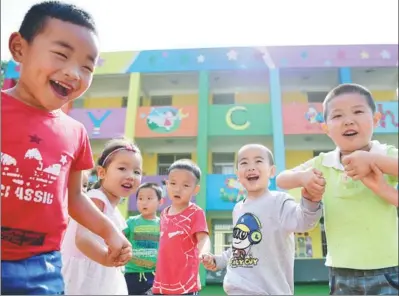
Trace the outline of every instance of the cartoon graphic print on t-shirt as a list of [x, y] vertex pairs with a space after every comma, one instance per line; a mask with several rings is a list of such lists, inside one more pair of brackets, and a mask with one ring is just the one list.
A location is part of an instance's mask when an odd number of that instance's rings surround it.
[[262, 241], [262, 235], [261, 230], [262, 226], [260, 220], [256, 216], [251, 213], [245, 213], [238, 219], [236, 224], [233, 230], [233, 235], [232, 250], [233, 255], [230, 261], [230, 265], [232, 268], [243, 267], [250, 268], [258, 264], [259, 258], [253, 258], [251, 251], [251, 247], [258, 244]]
[[[30, 148], [25, 153], [23, 163], [22, 165], [18, 163], [16, 158], [9, 154], [1, 152], [2, 181], [11, 179], [11, 182], [2, 182], [1, 187], [1, 198], [8, 198], [12, 191], [18, 199], [22, 201], [40, 203], [50, 205], [53, 203], [54, 194], [47, 191], [46, 192], [46, 187], [54, 183], [60, 174], [62, 167], [68, 163], [67, 155], [60, 154], [58, 163], [54, 163], [46, 166], [44, 160], [38, 148]], [[36, 135], [30, 136], [31, 142], [40, 143], [40, 138]], [[15, 184], [14, 186], [2, 184]]]

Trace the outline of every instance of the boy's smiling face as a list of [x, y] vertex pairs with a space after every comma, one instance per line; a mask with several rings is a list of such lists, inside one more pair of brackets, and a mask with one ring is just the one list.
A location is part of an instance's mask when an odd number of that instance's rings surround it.
[[238, 153], [237, 176], [239, 181], [247, 191], [250, 196], [256, 197], [264, 193], [267, 189], [269, 185], [269, 178], [274, 176], [275, 168], [273, 164], [271, 164], [269, 153], [270, 153], [267, 148], [261, 145], [247, 145], [241, 148]]
[[52, 18], [49, 18], [45, 23], [44, 27], [29, 44], [19, 33], [13, 33], [10, 38], [9, 43], [10, 50], [14, 59], [21, 64], [21, 74], [20, 79], [13, 95], [27, 103], [38, 108], [50, 111], [61, 108], [65, 104], [79, 97], [87, 90], [91, 83], [94, 69], [99, 53], [98, 37], [88, 28]]
[[341, 151], [349, 153], [357, 150], [366, 149], [368, 146], [372, 137], [373, 131], [378, 122], [380, 114], [378, 113], [373, 114], [371, 108], [368, 104], [366, 99], [363, 95], [355, 93], [348, 93], [337, 96], [328, 103], [327, 108], [328, 111], [326, 119], [327, 134]]

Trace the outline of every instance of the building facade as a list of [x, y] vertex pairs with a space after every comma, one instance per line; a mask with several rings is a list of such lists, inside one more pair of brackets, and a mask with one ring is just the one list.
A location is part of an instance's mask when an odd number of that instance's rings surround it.
[[[143, 152], [145, 181], [153, 181], [161, 183], [170, 164], [179, 158], [189, 158], [198, 163], [203, 173], [200, 192], [194, 201], [206, 210], [214, 253], [219, 254], [230, 246], [232, 238], [231, 212], [235, 203], [245, 196], [244, 190], [234, 176], [236, 153], [240, 146], [249, 143], [262, 143], [273, 151], [278, 172], [296, 166], [323, 151], [334, 149], [333, 144], [321, 129], [322, 115], [322, 102], [328, 91], [340, 83], [352, 82], [362, 84], [372, 91], [382, 118], [373, 138], [396, 146], [398, 139], [398, 104], [397, 97], [398, 65], [398, 45], [358, 45], [354, 46], [275, 47], [199, 49], [104, 53], [100, 57], [92, 85], [85, 95], [64, 110], [85, 125], [90, 136], [95, 159], [106, 141], [114, 137], [125, 136], [134, 140]], [[324, 266], [326, 247], [323, 226], [321, 222], [315, 229], [307, 233], [296, 234], [297, 244], [295, 278], [296, 282], [327, 281], [327, 270]], [[6, 73], [6, 85], [10, 86], [13, 80], [18, 79], [18, 66], [10, 61]], [[135, 197], [133, 196], [120, 207], [126, 215], [136, 212]], [[223, 280], [223, 272], [208, 272], [205, 279], [209, 283]], [[299, 198], [299, 190], [290, 191], [295, 198]], [[275, 190], [274, 178], [269, 185]]]

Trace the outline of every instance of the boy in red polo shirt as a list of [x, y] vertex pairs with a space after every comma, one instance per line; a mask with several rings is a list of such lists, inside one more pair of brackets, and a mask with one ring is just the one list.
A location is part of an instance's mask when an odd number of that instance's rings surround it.
[[83, 125], [65, 114], [60, 110], [62, 106], [81, 96], [91, 84], [95, 64], [98, 58], [98, 40], [94, 22], [89, 14], [73, 5], [52, 1], [33, 5], [25, 16], [19, 31], [10, 35], [9, 46], [13, 59], [21, 64], [20, 78], [16, 86], [1, 94], [1, 199], [1, 289], [2, 295], [11, 294], [63, 294], [64, 285], [61, 273], [61, 265], [60, 244], [67, 225], [68, 215], [93, 232], [104, 238], [110, 249], [109, 256], [114, 259], [116, 266], [123, 265], [131, 258], [132, 252], [130, 243], [82, 192], [82, 172], [93, 167], [92, 154], [87, 134]]
[[199, 184], [201, 172], [197, 165], [189, 160], [178, 160], [170, 166], [168, 170], [167, 191], [172, 204], [161, 213], [160, 234], [158, 257], [154, 282], [152, 292], [155, 294], [184, 295], [197, 295], [201, 287], [199, 277], [199, 270], [200, 258], [204, 255], [210, 253], [210, 242], [206, 220], [204, 211], [199, 207], [191, 202], [191, 198], [199, 192]]

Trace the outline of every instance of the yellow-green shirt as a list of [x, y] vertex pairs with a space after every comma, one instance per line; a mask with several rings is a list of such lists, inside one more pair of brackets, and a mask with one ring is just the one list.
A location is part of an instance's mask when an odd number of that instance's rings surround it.
[[[323, 153], [298, 167], [293, 170], [314, 167], [322, 172], [326, 181], [326, 189], [323, 197], [325, 230], [326, 234], [328, 253], [326, 259], [326, 265], [331, 267], [357, 269], [361, 270], [386, 268], [398, 265], [398, 216], [396, 207], [388, 203], [369, 189], [360, 181], [355, 181], [345, 175], [343, 167], [341, 163], [339, 149], [327, 153]], [[398, 157], [398, 149], [393, 146], [382, 144], [377, 141], [372, 141], [371, 152]], [[398, 181], [397, 177], [385, 176], [386, 181], [392, 186], [396, 188]]]

